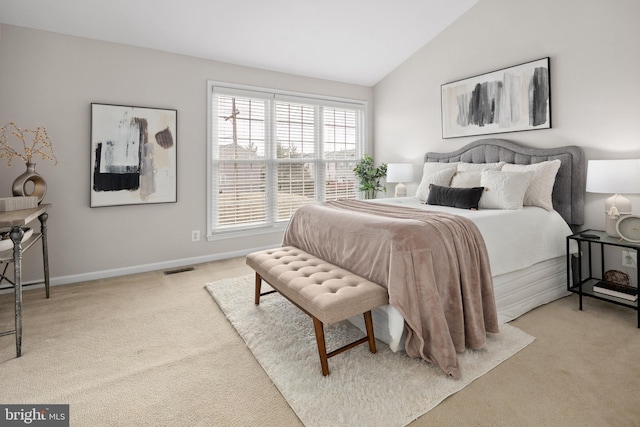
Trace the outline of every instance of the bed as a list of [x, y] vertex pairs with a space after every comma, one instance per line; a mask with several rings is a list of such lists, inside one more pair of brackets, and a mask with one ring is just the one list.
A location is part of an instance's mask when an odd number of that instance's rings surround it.
[[[426, 153], [422, 180], [415, 197], [382, 199], [366, 202], [334, 202], [301, 210], [293, 217], [284, 239], [285, 244], [295, 246], [384, 286], [389, 290], [390, 304], [373, 311], [376, 337], [389, 344], [393, 351], [404, 350], [409, 354], [436, 364], [450, 376], [459, 377], [454, 353], [466, 348], [483, 348], [482, 336], [499, 330], [496, 325], [507, 322], [541, 305], [566, 295], [566, 238], [583, 223], [585, 176], [585, 161], [582, 149], [573, 146], [544, 149], [527, 148], [503, 139], [481, 139], [451, 153]], [[540, 204], [514, 209], [502, 195], [494, 201], [501, 209], [489, 204], [476, 211], [423, 203], [437, 191], [465, 191], [480, 180], [504, 176], [522, 181], [521, 187], [540, 181], [536, 170], [552, 166], [555, 170], [551, 182], [546, 185], [551, 192]], [[414, 238], [420, 231], [416, 219], [423, 216], [443, 217], [445, 221], [462, 218], [480, 233], [488, 258], [486, 262], [481, 258], [454, 262], [459, 269], [445, 274], [444, 260], [469, 255], [456, 252], [425, 263], [414, 261], [424, 255], [416, 245], [437, 245], [432, 237], [417, 243]], [[404, 302], [391, 297], [400, 282], [417, 282], [411, 286], [431, 286], [429, 280], [442, 281], [442, 277], [469, 275], [469, 283], [480, 283], [478, 294], [471, 300], [467, 294], [476, 292], [476, 287], [461, 282], [453, 298], [440, 298], [438, 308], [431, 304], [416, 308], [426, 312], [442, 311], [441, 315], [422, 321], [423, 330], [419, 331], [407, 305], [423, 291], [412, 290]], [[407, 235], [411, 236], [411, 249], [402, 252], [402, 261], [393, 248], [407, 248]], [[406, 227], [400, 239], [395, 233], [396, 221]], [[475, 245], [472, 240], [456, 242], [458, 248]], [[450, 185], [430, 186], [433, 191], [426, 190], [425, 184], [438, 184], [438, 178]], [[483, 192], [483, 200], [501, 192]], [[443, 240], [455, 240], [460, 233], [454, 232]], [[448, 222], [431, 235], [441, 235], [441, 229], [450, 227]], [[437, 283], [436, 288], [441, 294], [445, 286]], [[352, 322], [362, 328], [361, 320], [354, 318]], [[382, 218], [372, 218], [379, 211]], [[468, 273], [469, 265], [477, 270]]]

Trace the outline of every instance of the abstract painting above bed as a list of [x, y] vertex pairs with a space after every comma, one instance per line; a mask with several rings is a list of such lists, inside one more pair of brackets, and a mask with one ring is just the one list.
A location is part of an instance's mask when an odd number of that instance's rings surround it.
[[533, 61], [442, 85], [441, 91], [442, 111], [442, 137], [449, 138], [551, 128], [551, 118], [549, 57]]

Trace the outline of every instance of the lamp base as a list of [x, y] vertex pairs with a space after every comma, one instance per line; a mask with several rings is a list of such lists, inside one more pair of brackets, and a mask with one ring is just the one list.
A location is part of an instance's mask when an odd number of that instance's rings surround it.
[[406, 185], [402, 183], [398, 183], [395, 188], [394, 196], [397, 197], [406, 197], [407, 192], [406, 187]]
[[605, 214], [606, 234], [611, 237], [620, 237], [616, 229], [616, 224], [619, 218], [623, 216], [631, 215], [632, 211], [631, 202], [626, 197], [616, 194], [605, 201]]

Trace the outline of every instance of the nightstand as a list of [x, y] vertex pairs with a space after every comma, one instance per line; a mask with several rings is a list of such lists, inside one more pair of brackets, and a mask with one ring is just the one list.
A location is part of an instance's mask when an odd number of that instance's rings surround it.
[[[579, 309], [582, 310], [583, 306], [582, 301], [583, 295], [634, 309], [638, 312], [637, 328], [640, 328], [640, 312], [638, 309], [638, 300], [632, 301], [598, 292], [594, 291], [594, 286], [603, 279], [605, 274], [604, 251], [604, 246], [615, 246], [629, 250], [635, 250], [636, 256], [640, 250], [640, 244], [632, 243], [620, 238], [612, 237], [608, 236], [604, 231], [588, 229], [567, 237], [566, 241], [567, 261], [567, 290], [579, 294]], [[577, 283], [572, 285], [571, 277], [572, 267], [570, 248], [572, 240], [576, 241], [579, 249], [579, 253], [583, 255], [577, 257]], [[601, 269], [599, 277], [594, 277], [594, 270], [592, 266], [593, 256], [592, 249], [594, 245], [600, 245], [600, 263]], [[585, 247], [586, 249], [586, 261], [588, 264], [588, 277], [583, 278], [582, 268]], [[636, 284], [640, 283], [640, 269], [636, 268]], [[596, 238], [584, 236], [592, 234]]]

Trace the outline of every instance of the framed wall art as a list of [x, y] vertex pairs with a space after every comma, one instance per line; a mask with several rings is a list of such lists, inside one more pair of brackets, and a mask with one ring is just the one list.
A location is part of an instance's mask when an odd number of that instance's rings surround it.
[[177, 110], [91, 103], [91, 207], [177, 202]]
[[442, 138], [449, 138], [551, 128], [551, 102], [549, 57], [445, 84], [441, 88], [442, 116]]

